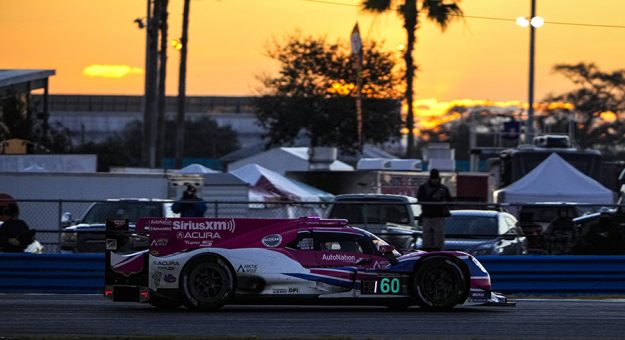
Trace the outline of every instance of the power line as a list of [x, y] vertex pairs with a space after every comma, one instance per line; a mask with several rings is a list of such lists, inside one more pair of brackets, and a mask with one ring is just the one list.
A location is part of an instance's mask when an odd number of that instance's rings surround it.
[[[585, 27], [606, 28], [610, 28], [625, 29], [625, 25], [616, 25], [598, 24], [586, 23], [566, 22], [546, 21], [543, 23], [553, 25], [574, 26]], [[456, 16], [469, 19], [489, 20], [494, 21], [500, 21], [515, 22], [517, 18], [510, 18], [494, 17], [484, 16], [462, 15], [456, 15]], [[329, 0], [300, 0], [302, 1], [321, 4], [327, 5], [331, 5], [349, 7], [356, 7], [360, 8], [361, 6], [357, 4], [352, 4], [337, 2]]]

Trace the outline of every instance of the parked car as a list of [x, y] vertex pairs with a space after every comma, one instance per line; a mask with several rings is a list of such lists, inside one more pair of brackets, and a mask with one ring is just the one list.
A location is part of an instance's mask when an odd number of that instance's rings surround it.
[[548, 230], [550, 223], [558, 217], [560, 210], [565, 209], [569, 218], [574, 219], [582, 215], [582, 210], [576, 203], [558, 202], [539, 202], [531, 204], [523, 205], [518, 206], [517, 215], [519, 218], [519, 225], [528, 239], [528, 247], [533, 254], [551, 254], [551, 245], [546, 234]]
[[326, 216], [332, 219], [347, 219], [350, 225], [364, 229], [377, 235], [400, 250], [415, 249], [418, 224], [418, 219], [421, 213], [421, 207], [417, 202], [416, 198], [404, 195], [378, 194], [343, 194], [335, 196], [334, 202], [329, 206]]
[[66, 252], [103, 252], [105, 248], [105, 223], [106, 219], [128, 219], [132, 229], [135, 223], [139, 218], [146, 217], [180, 217], [171, 211], [171, 202], [166, 200], [154, 199], [111, 199], [104, 202], [97, 202], [92, 205], [80, 220], [76, 221], [72, 221], [71, 214], [64, 214], [63, 222], [71, 224], [71, 226], [64, 228], [61, 233], [60, 242], [61, 251]]
[[573, 220], [578, 236], [575, 244], [572, 249], [571, 253], [575, 255], [621, 255], [625, 254], [625, 207], [621, 206], [616, 208], [605, 208], [600, 211], [581, 216]]
[[522, 227], [526, 225], [537, 224], [541, 226], [543, 232], [545, 232], [552, 221], [557, 218], [560, 210], [565, 208], [567, 215], [573, 219], [582, 215], [582, 211], [578, 208], [580, 207], [574, 203], [558, 202], [538, 202], [531, 204], [519, 206], [517, 216], [519, 216], [519, 222]]
[[451, 210], [451, 216], [446, 219], [445, 233], [446, 237], [443, 250], [454, 250], [463, 251], [473, 255], [522, 255], [527, 254], [527, 240], [517, 222], [516, 218], [510, 213], [498, 211], [478, 210]]

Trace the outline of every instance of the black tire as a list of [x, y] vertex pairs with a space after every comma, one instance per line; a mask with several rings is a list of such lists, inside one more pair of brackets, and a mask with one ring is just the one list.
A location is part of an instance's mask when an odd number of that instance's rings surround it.
[[468, 296], [470, 285], [470, 278], [465, 269], [463, 263], [447, 257], [434, 257], [424, 259], [417, 267], [413, 280], [413, 287], [416, 300], [418, 305], [425, 309], [435, 311], [443, 311], [451, 309], [456, 305], [464, 302]]
[[224, 259], [214, 256], [202, 257], [192, 261], [186, 265], [183, 271], [180, 287], [185, 306], [191, 310], [198, 311], [210, 311], [218, 309], [233, 299], [236, 285], [235, 276], [230, 266]]
[[154, 294], [151, 290], [150, 295], [150, 297], [148, 301], [149, 304], [159, 309], [167, 310], [171, 310], [176, 309], [182, 305], [183, 304], [179, 301], [175, 301], [161, 297], [161, 296]]

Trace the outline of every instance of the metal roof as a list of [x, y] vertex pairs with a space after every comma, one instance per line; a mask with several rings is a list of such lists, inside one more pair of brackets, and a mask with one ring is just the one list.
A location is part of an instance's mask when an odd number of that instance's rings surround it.
[[29, 92], [32, 90], [45, 87], [46, 82], [48, 77], [55, 75], [56, 70], [22, 70], [14, 69], [10, 70], [6, 69], [0, 69], [0, 95], [7, 92], [8, 89], [12, 87], [18, 92]]

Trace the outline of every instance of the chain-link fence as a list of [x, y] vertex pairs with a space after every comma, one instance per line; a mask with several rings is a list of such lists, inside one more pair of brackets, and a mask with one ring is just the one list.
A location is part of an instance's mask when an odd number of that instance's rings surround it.
[[[531, 254], [614, 255], [625, 254], [625, 208], [615, 205], [603, 205], [560, 203], [538, 204], [491, 204], [472, 202], [450, 202], [451, 216], [446, 219], [444, 249], [465, 251], [475, 255], [516, 255]], [[171, 211], [172, 201], [164, 200], [106, 201], [54, 200], [16, 200], [20, 212], [20, 216], [36, 234], [36, 238], [44, 247], [44, 252], [50, 253], [62, 251], [91, 251], [103, 249], [104, 237], [104, 221], [108, 218], [127, 218], [133, 223], [140, 217], [176, 216]], [[371, 231], [402, 250], [422, 249], [421, 203], [356, 201], [331, 203], [323, 202], [281, 202], [207, 201], [205, 217], [260, 218], [295, 218], [303, 216], [313, 216], [347, 219], [351, 225]], [[107, 207], [95, 213], [95, 207]]]

